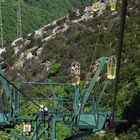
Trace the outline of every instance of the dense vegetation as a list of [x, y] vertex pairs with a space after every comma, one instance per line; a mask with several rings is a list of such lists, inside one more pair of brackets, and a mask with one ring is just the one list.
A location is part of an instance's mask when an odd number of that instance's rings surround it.
[[[23, 36], [24, 36], [33, 31], [51, 22], [52, 21], [57, 19], [65, 15], [70, 11], [73, 9], [80, 7], [81, 5], [84, 6], [85, 4], [89, 4], [90, 0], [87, 1], [87, 0], [80, 1], [80, 0], [56, 0], [35, 0], [31, 1], [25, 0], [21, 0], [21, 8], [22, 26], [22, 32]], [[15, 0], [4, 0], [6, 1], [2, 2], [2, 9], [4, 32], [4, 37], [5, 43], [6, 43], [13, 40], [13, 39], [17, 38], [17, 1]]]
[[[29, 39], [29, 37], [24, 37], [33, 41], [27, 46], [25, 45], [22, 49], [23, 52], [26, 49], [32, 48], [34, 46], [43, 46], [43, 50], [38, 60], [34, 59], [26, 60], [22, 68], [18, 70], [27, 80], [41, 81], [45, 81], [50, 78], [55, 81], [64, 82], [70, 82], [71, 78], [69, 70], [69, 67], [73, 61], [78, 61], [81, 65], [81, 83], [84, 83], [89, 80], [93, 73], [90, 68], [99, 57], [104, 56], [116, 55], [117, 50], [118, 46], [118, 42], [120, 25], [120, 12], [116, 13], [117, 12], [112, 13], [112, 12], [108, 10], [98, 17], [96, 12], [94, 15], [94, 18], [86, 21], [82, 21], [78, 23], [67, 22], [69, 28], [66, 32], [58, 34], [55, 38], [43, 43], [42, 38], [36, 39], [33, 32]], [[134, 140], [140, 138], [140, 111], [139, 113], [140, 105], [139, 101], [140, 99], [140, 59], [140, 42], [139, 44], [140, 36], [140, 20], [139, 16], [140, 10], [140, 5], [135, 5], [135, 0], [129, 0], [129, 4], [127, 10], [126, 26], [125, 35], [124, 45], [122, 55], [122, 63], [121, 67], [119, 91], [117, 96], [116, 111], [116, 115], [120, 118], [126, 119], [129, 121], [125, 126], [124, 124], [116, 126], [116, 134], [113, 130], [102, 137], [94, 135], [88, 137], [85, 139], [110, 140], [114, 140], [114, 138], [118, 133], [117, 137], [123, 140]], [[8, 58], [13, 53], [11, 49], [2, 55], [12, 64], [10, 65], [14, 64], [19, 56], [12, 57]], [[50, 69], [46, 72], [45, 66], [45, 62], [49, 61], [52, 63]], [[39, 88], [43, 93], [48, 92], [49, 89], [45, 88]], [[32, 90], [31, 95], [38, 96], [36, 91]], [[34, 112], [37, 109], [33, 106], [30, 106]], [[65, 92], [65, 89], [57, 89], [57, 90]], [[73, 90], [69, 89], [69, 93]], [[73, 17], [74, 20], [78, 17]], [[64, 24], [60, 22], [59, 24]]]

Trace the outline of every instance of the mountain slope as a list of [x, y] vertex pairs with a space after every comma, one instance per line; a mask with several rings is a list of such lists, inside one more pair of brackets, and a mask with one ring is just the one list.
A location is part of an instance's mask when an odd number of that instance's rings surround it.
[[[72, 1], [68, 0], [40, 0], [32, 1], [32, 3], [28, 3], [27, 1], [21, 0], [21, 8], [22, 24], [23, 36], [42, 26], [47, 24], [54, 20], [67, 14], [68, 12], [69, 11], [77, 7], [80, 7], [81, 5], [81, 1], [80, 3], [79, 0]], [[16, 38], [17, 38], [16, 31], [18, 30], [16, 29], [17, 23], [17, 5], [16, 0], [4, 0], [6, 1], [2, 2], [2, 9], [4, 34], [4, 38], [5, 42], [8, 42]], [[85, 0], [82, 3], [87, 4], [89, 3], [89, 0], [85, 2]]]
[[[69, 67], [73, 61], [78, 61], [81, 65], [81, 81], [85, 83], [91, 79], [92, 73], [91, 67], [98, 58], [104, 56], [116, 55], [117, 50], [118, 46], [118, 42], [120, 25], [120, 12], [111, 12], [110, 10], [106, 10], [102, 11], [100, 15], [91, 11], [89, 6], [84, 13], [83, 11], [77, 12], [72, 12], [67, 16], [51, 23], [30, 34], [22, 39], [13, 42], [12, 45], [8, 45], [5, 52], [2, 55], [11, 66], [27, 80], [38, 81], [45, 81], [49, 78], [55, 81], [64, 82], [71, 82], [71, 77]], [[135, 1], [129, 1], [126, 22], [125, 38], [122, 56], [121, 74], [120, 75], [121, 80], [120, 84], [119, 91], [117, 98], [117, 110], [116, 112], [119, 117], [122, 118], [128, 119], [128, 123], [127, 127], [122, 126], [118, 129], [129, 130], [127, 135], [119, 137], [126, 139], [134, 137], [134, 135], [137, 139], [140, 135], [139, 131], [140, 123], [140, 115], [139, 110], [140, 106], [139, 102], [140, 84], [140, 75], [139, 77], [140, 69], [140, 58], [139, 60], [140, 52], [140, 42], [139, 44], [140, 36], [140, 20], [139, 16], [140, 10], [140, 5], [135, 5]], [[16, 73], [10, 69], [11, 68], [3, 64], [3, 67], [9, 79], [15, 82], [23, 80], [18, 77]]]

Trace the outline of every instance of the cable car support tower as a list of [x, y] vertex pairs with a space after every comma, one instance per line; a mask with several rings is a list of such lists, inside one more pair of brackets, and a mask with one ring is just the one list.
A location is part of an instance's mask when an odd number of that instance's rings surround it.
[[0, 0], [0, 38], [1, 48], [3, 48], [3, 28], [2, 15], [2, 2], [4, 1]]
[[21, 11], [21, 0], [17, 0], [17, 38], [22, 38], [22, 24]]

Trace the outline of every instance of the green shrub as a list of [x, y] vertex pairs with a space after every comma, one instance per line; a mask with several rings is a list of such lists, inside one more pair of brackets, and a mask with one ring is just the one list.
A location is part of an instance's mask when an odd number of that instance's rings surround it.
[[56, 63], [54, 64], [50, 67], [50, 68], [48, 72], [48, 76], [50, 77], [55, 75], [59, 70], [61, 68], [61, 64], [60, 63]]

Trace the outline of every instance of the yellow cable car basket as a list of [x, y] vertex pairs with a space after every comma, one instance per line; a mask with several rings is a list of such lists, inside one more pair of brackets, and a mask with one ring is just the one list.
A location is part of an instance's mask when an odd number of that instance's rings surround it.
[[74, 62], [71, 64], [71, 68], [72, 80], [72, 84], [75, 85], [77, 84], [78, 86], [80, 83], [80, 64], [78, 62]]
[[107, 65], [107, 78], [112, 80], [116, 78], [116, 69], [117, 61], [115, 57], [116, 56], [111, 56], [109, 59], [109, 63]]
[[116, 0], [112, 0], [110, 3], [111, 7], [111, 11], [115, 11], [116, 9]]
[[98, 3], [93, 3], [92, 8], [91, 6], [92, 11], [96, 12], [97, 11], [99, 10]]

